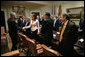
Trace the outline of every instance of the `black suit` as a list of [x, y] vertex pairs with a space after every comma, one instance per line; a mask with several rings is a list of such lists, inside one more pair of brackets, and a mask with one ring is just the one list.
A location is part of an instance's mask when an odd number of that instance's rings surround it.
[[23, 20], [20, 20], [19, 18], [18, 23], [18, 29], [22, 32], [23, 32], [22, 27], [24, 27], [26, 23], [26, 21], [25, 19], [23, 23]]
[[16, 21], [15, 23], [15, 19], [10, 19], [12, 18], [8, 19], [8, 24], [9, 30], [9, 34], [11, 38], [12, 42], [13, 45], [12, 50], [16, 50], [17, 49], [16, 45], [17, 45], [18, 33], [17, 34], [18, 27]]
[[59, 31], [59, 27], [61, 26], [61, 22], [58, 18], [58, 20], [55, 21], [57, 22], [53, 21], [55, 22], [55, 26], [53, 28], [54, 31]]
[[75, 24], [75, 23], [68, 21], [68, 22], [65, 29], [63, 34], [63, 38], [61, 42], [60, 41], [59, 49], [58, 49], [60, 52], [61, 53], [65, 56], [73, 56], [73, 47], [78, 38], [77, 36], [77, 32], [78, 28]]
[[48, 46], [52, 45], [51, 42], [51, 41], [53, 38], [53, 20], [49, 19], [45, 20], [42, 21], [42, 22], [41, 35], [42, 35], [41, 38], [43, 38], [39, 40], [43, 42], [42, 43], [47, 45]]
[[79, 23], [80, 27], [80, 29], [83, 31], [79, 32], [80, 37], [84, 38], [84, 20], [82, 18]]
[[[24, 34], [30, 38], [31, 32], [31, 28], [27, 28], [26, 31], [23, 32]], [[30, 23], [29, 21], [26, 25], [25, 23], [25, 26], [29, 26], [30, 24]]]

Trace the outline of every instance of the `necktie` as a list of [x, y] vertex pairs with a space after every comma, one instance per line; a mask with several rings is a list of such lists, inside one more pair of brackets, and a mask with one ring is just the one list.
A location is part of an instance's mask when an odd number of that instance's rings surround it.
[[64, 23], [62, 23], [61, 28], [62, 29], [64, 25]]
[[62, 41], [62, 37], [66, 26], [64, 22], [64, 24], [60, 35], [60, 41], [59, 39], [60, 43]]

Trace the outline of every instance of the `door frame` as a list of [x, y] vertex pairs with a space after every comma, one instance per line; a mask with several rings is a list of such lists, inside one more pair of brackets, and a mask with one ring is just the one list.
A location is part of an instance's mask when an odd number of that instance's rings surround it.
[[7, 11], [4, 9], [2, 9], [0, 10], [4, 12], [5, 24], [6, 28], [6, 32], [8, 32], [8, 28], [7, 19], [8, 21], [7, 16]]

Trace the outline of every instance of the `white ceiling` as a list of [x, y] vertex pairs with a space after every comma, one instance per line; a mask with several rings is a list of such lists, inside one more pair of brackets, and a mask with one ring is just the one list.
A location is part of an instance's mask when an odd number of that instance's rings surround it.
[[29, 7], [34, 7], [32, 6], [36, 7], [34, 6], [40, 6], [51, 5], [56, 4], [57, 5], [65, 3], [76, 2], [74, 1], [1, 1], [1, 5], [5, 5], [3, 6], [8, 5], [8, 6], [15, 5], [19, 5]]
[[1, 4], [6, 5], [10, 4], [19, 5], [26, 5], [24, 6], [28, 5], [30, 6], [33, 5], [31, 6], [38, 5], [42, 6], [45, 5], [49, 5], [56, 4], [65, 3], [67, 1], [1, 1]]
[[40, 6], [44, 6], [44, 5], [36, 3], [29, 2], [23, 1], [2, 1], [1, 4], [1, 6], [14, 6], [12, 5], [17, 6], [18, 5], [26, 7], [31, 7]]
[[69, 1], [25, 1], [27, 2], [38, 3], [36, 4], [47, 5], [58, 4], [65, 3]]

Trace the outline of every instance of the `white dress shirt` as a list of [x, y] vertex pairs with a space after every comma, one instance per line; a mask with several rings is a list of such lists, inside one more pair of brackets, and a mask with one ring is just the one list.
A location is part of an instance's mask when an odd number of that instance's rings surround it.
[[55, 27], [55, 22], [56, 24], [57, 19], [55, 19], [54, 22], [53, 26]]

